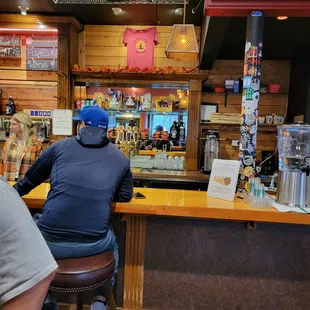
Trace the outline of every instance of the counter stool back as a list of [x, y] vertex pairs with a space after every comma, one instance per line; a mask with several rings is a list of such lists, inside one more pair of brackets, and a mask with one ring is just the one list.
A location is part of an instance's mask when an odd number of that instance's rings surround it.
[[57, 260], [58, 268], [55, 277], [50, 286], [50, 290], [67, 293], [77, 293], [76, 306], [76, 310], [83, 310], [84, 292], [90, 290], [103, 286], [106, 292], [108, 303], [110, 310], [117, 310], [116, 305], [109, 282], [113, 276], [115, 263], [114, 256], [112, 251], [105, 251], [105, 252], [92, 256], [80, 258], [74, 258]]

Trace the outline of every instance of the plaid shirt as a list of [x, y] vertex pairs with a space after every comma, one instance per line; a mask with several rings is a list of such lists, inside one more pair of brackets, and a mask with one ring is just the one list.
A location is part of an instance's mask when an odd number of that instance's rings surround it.
[[30, 167], [41, 154], [42, 152], [42, 145], [40, 141], [35, 136], [31, 136], [19, 156], [18, 147], [16, 143], [11, 143], [9, 150], [8, 147], [11, 142], [10, 137], [6, 141], [2, 151], [2, 155], [0, 161], [0, 175], [3, 175], [7, 181], [15, 181], [17, 172], [16, 171], [16, 164], [19, 158], [21, 163], [19, 168], [18, 179], [23, 178], [25, 174]]

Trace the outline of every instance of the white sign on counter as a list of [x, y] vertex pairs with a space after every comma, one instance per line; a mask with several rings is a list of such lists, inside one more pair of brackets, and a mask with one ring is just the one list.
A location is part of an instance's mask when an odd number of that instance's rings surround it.
[[53, 110], [52, 117], [52, 131], [53, 135], [61, 135], [68, 136], [72, 135], [72, 122], [73, 114], [72, 110], [66, 109], [55, 109], [57, 110]]
[[234, 201], [235, 194], [238, 178], [240, 166], [240, 161], [232, 160], [228, 160], [214, 159], [211, 172], [208, 188], [208, 196], [221, 199], [226, 200]]

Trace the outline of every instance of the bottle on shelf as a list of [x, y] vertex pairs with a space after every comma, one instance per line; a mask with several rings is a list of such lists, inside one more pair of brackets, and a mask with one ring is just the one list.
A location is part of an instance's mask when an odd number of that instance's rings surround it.
[[183, 121], [181, 121], [179, 127], [179, 139], [180, 141], [184, 141], [186, 136], [186, 132], [185, 125]]
[[11, 116], [14, 114], [15, 114], [16, 109], [13, 97], [11, 96], [10, 95], [7, 103], [6, 106], [6, 115]]
[[177, 122], [175, 121], [174, 121], [170, 129], [170, 138], [172, 141], [176, 141], [179, 140], [179, 127]]

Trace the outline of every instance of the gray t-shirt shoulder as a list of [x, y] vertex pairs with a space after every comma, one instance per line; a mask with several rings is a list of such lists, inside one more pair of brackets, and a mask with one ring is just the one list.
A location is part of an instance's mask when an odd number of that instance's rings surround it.
[[29, 289], [41, 281], [51, 273], [57, 269], [57, 264], [52, 255], [45, 241], [33, 220], [27, 207], [14, 188], [12, 188], [0, 175], [0, 305], [6, 302]]

